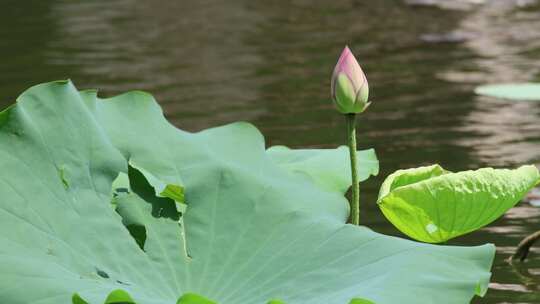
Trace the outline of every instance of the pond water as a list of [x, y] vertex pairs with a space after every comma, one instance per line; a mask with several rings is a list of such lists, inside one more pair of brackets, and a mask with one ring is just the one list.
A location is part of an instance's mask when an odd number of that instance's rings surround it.
[[[0, 12], [0, 103], [3, 107], [13, 102], [20, 92], [32, 84], [70, 77], [79, 88], [100, 88], [102, 97], [133, 89], [150, 91], [162, 105], [167, 117], [180, 128], [194, 131], [239, 120], [250, 121], [263, 131], [269, 145], [286, 145], [294, 147], [334, 147], [345, 142], [343, 118], [335, 112], [329, 98], [331, 72], [343, 46], [348, 43], [362, 65], [370, 82], [372, 105], [359, 122], [359, 144], [361, 148], [375, 147], [381, 160], [381, 174], [362, 185], [361, 221], [378, 232], [400, 235], [381, 215], [374, 203], [378, 188], [385, 176], [397, 169], [437, 163], [451, 170], [473, 169], [484, 166], [514, 166], [524, 163], [540, 164], [540, 103], [508, 102], [475, 96], [472, 91], [477, 84], [514, 81], [540, 81], [540, 2], [528, 0], [389, 0], [367, 1], [277, 0], [271, 1], [229, 0], [138, 1], [132, 0], [75, 2], [71, 1], [27, 1], [3, 0]], [[491, 242], [498, 246], [491, 287], [484, 299], [475, 298], [474, 303], [540, 303], [540, 248], [535, 249], [525, 267], [512, 268], [504, 262], [522, 237], [540, 228], [540, 209], [522, 203], [489, 227], [451, 242], [470, 245]]]

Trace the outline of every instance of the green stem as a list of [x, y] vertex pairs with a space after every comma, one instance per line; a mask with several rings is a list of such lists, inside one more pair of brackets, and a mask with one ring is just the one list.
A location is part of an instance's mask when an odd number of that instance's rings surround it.
[[357, 158], [356, 151], [357, 147], [356, 142], [356, 114], [346, 114], [347, 128], [347, 135], [349, 150], [351, 167], [352, 185], [351, 213], [351, 223], [355, 225], [359, 225], [359, 185], [357, 167]]

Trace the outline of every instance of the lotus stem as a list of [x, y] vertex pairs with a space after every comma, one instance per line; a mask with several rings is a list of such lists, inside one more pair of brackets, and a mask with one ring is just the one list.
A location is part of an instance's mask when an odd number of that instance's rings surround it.
[[347, 126], [347, 135], [350, 158], [351, 169], [352, 185], [352, 196], [350, 206], [351, 211], [350, 215], [351, 223], [355, 225], [359, 225], [359, 185], [357, 167], [357, 160], [356, 127], [356, 114], [345, 114], [346, 118]]
[[530, 250], [530, 247], [532, 247], [534, 243], [540, 239], [540, 230], [530, 235], [525, 238], [519, 243], [515, 253], [512, 255], [511, 259], [518, 259], [518, 257], [520, 261], [524, 261], [527, 257]]

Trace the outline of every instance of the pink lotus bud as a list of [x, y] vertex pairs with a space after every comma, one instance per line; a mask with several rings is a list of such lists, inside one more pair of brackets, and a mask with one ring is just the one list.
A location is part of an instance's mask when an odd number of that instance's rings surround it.
[[348, 47], [346, 46], [342, 52], [333, 73], [331, 83], [331, 92], [334, 103], [339, 112], [344, 114], [359, 113], [363, 112], [369, 105], [368, 99], [369, 91], [368, 83], [366, 77], [356, 59]]

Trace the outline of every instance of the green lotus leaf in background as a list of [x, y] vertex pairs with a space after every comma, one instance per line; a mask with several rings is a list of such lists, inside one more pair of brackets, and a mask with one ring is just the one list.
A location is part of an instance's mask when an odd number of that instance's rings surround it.
[[[140, 92], [132, 92], [108, 99], [99, 99], [94, 91], [79, 92], [70, 82], [53, 82], [32, 87], [19, 97], [16, 104], [0, 114], [0, 303], [21, 304], [33, 303], [46, 304], [72, 303], [79, 304], [128, 303], [146, 304], [203, 303], [322, 303], [433, 303], [467, 303], [475, 294], [482, 295], [486, 292], [494, 250], [492, 245], [472, 247], [435, 246], [382, 235], [365, 228], [346, 224], [349, 204], [343, 195], [347, 173], [325, 167], [317, 161], [298, 162], [292, 171], [271, 149], [267, 153], [262, 135], [248, 123], [237, 123], [196, 133], [184, 132], [169, 124], [151, 95]], [[173, 192], [163, 194], [164, 185], [172, 185]], [[311, 152], [292, 152], [302, 159]], [[335, 177], [339, 182], [331, 183], [325, 174]], [[341, 153], [321, 151], [322, 155]]]
[[[332, 191], [338, 190], [344, 194], [351, 184], [351, 172], [349, 160], [349, 152], [348, 147], [344, 146], [332, 150], [328, 149], [305, 149], [295, 150], [282, 146], [274, 146], [267, 150], [271, 158], [281, 167], [293, 173], [305, 176], [321, 187], [328, 189]], [[377, 175], [379, 171], [379, 163], [376, 155], [373, 149], [358, 151], [358, 172], [360, 181], [366, 180], [372, 175]]]
[[486, 85], [480, 86], [475, 89], [475, 94], [481, 95], [512, 100], [533, 101], [540, 101], [540, 83], [517, 83], [511, 84], [502, 84]]
[[379, 194], [378, 205], [388, 220], [401, 231], [413, 239], [431, 243], [443, 242], [455, 237], [474, 231], [488, 224], [498, 218], [517, 203], [522, 197], [540, 181], [540, 177], [537, 167], [530, 165], [513, 170], [485, 168], [474, 171], [466, 171], [454, 173], [445, 170], [438, 165], [410, 169], [399, 170], [387, 177], [382, 186]]

